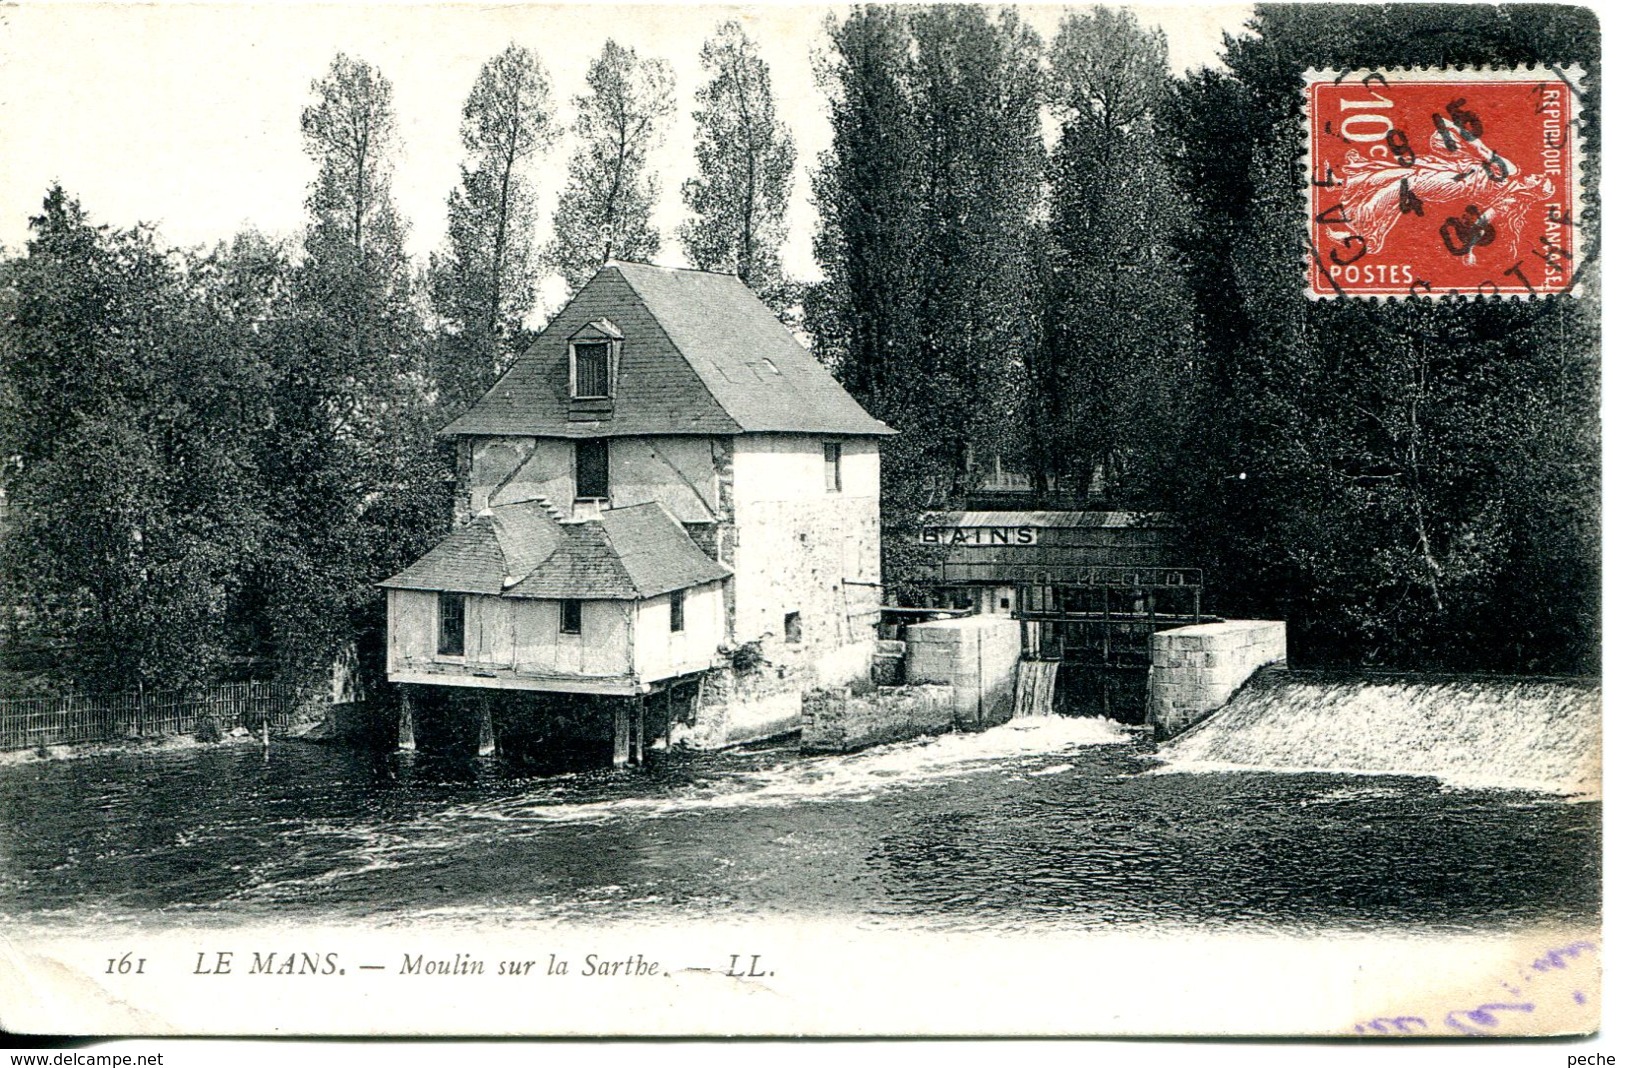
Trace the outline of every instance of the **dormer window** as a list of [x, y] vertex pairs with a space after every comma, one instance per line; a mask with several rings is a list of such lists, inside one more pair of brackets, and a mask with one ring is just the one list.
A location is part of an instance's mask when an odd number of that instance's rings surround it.
[[581, 328], [569, 341], [570, 396], [572, 401], [609, 402], [613, 400], [620, 344], [623, 339], [617, 327], [607, 320], [598, 320]]
[[609, 398], [610, 344], [606, 342], [578, 342], [573, 345], [574, 385], [573, 396], [578, 399]]

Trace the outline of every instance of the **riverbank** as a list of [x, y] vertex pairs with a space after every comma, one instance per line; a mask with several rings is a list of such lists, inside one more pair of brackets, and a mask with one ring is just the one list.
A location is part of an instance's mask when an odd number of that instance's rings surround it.
[[[193, 735], [183, 734], [144, 738], [130, 738], [113, 741], [40, 746], [32, 749], [0, 751], [0, 767], [37, 764], [97, 757], [109, 757], [153, 753], [174, 752], [230, 746], [265, 746], [262, 736], [243, 728], [235, 728], [214, 741], [201, 741]], [[286, 736], [275, 735], [273, 742], [286, 740]]]

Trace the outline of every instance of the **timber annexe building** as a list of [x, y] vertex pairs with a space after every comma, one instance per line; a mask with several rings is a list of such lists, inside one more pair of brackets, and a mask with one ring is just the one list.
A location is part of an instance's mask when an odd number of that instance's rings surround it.
[[879, 616], [879, 439], [893, 432], [863, 410], [741, 281], [731, 276], [610, 261], [582, 288], [492, 390], [442, 432], [458, 441], [457, 523], [452, 534], [412, 566], [382, 583], [389, 596], [388, 676], [395, 682], [632, 696], [719, 665], [723, 648], [758, 641], [769, 663], [825, 683], [866, 672]]

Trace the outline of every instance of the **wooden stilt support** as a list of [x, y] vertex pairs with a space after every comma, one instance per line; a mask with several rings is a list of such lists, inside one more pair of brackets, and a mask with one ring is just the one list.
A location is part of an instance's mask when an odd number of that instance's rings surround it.
[[636, 705], [636, 720], [634, 726], [633, 749], [633, 762], [641, 767], [644, 763], [646, 704], [645, 699], [639, 698]]
[[482, 697], [479, 705], [480, 715], [478, 755], [485, 756], [494, 754], [497, 748], [491, 697], [487, 696]]
[[666, 709], [663, 747], [669, 751], [671, 740], [673, 707], [672, 688], [668, 687], [666, 691]]
[[415, 712], [414, 701], [410, 691], [410, 687], [406, 687], [402, 697], [399, 723], [397, 729], [397, 748], [403, 750], [416, 750], [415, 729]]
[[617, 700], [615, 704], [614, 717], [614, 736], [613, 765], [619, 767], [626, 765], [629, 759], [630, 739], [630, 717], [627, 700]]

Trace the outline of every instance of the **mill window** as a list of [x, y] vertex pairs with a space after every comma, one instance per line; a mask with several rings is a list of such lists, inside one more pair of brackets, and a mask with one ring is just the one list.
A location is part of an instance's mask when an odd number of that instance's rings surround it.
[[789, 644], [799, 644], [802, 639], [802, 626], [800, 612], [785, 613], [784, 622], [784, 629], [785, 641]]
[[560, 633], [565, 634], [580, 635], [582, 628], [582, 601], [573, 599], [560, 601], [560, 621], [559, 625]]
[[675, 632], [680, 632], [684, 630], [685, 622], [685, 590], [679, 589], [670, 593], [670, 631]]
[[466, 643], [466, 596], [460, 593], [440, 592], [438, 599], [438, 631], [437, 654], [443, 656], [464, 656]]
[[575, 444], [576, 500], [609, 499], [609, 439], [581, 439]]
[[826, 493], [840, 493], [842, 488], [841, 481], [841, 469], [842, 447], [840, 443], [827, 443], [823, 446]]

